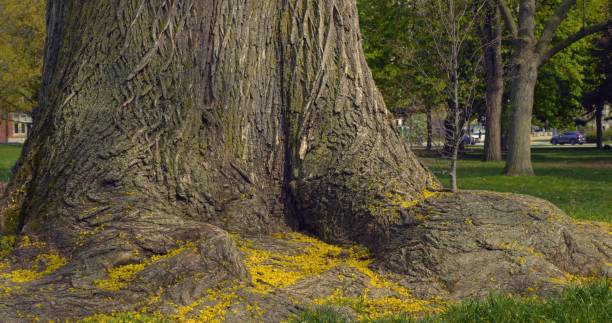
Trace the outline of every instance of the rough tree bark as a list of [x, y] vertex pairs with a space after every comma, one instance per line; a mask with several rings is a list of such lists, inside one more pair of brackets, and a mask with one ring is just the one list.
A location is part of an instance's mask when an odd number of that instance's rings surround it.
[[564, 0], [558, 7], [549, 19], [541, 33], [540, 37], [536, 39], [535, 30], [536, 0], [521, 0], [519, 4], [518, 23], [514, 19], [510, 9], [503, 0], [497, 0], [506, 26], [513, 36], [511, 41], [514, 51], [512, 61], [515, 70], [512, 76], [510, 125], [508, 135], [508, 151], [505, 170], [506, 175], [515, 176], [534, 176], [531, 160], [530, 140], [531, 132], [531, 122], [535, 87], [537, 82], [539, 68], [557, 53], [579, 40], [591, 34], [605, 30], [612, 20], [607, 21], [584, 28], [553, 45], [553, 37], [557, 29], [575, 4], [577, 0]]
[[[545, 267], [547, 272], [529, 276], [547, 290], [548, 279], [570, 272], [577, 274], [600, 273], [609, 256], [610, 239], [603, 230], [590, 227], [593, 239], [581, 239], [580, 230], [549, 204], [528, 199], [524, 204], [517, 197], [500, 198], [488, 193], [434, 194], [437, 183], [413, 155], [394, 128], [362, 54], [355, 1], [256, 0], [102, 1], [52, 0], [48, 2], [48, 34], [40, 109], [35, 112], [33, 129], [7, 190], [1, 210], [3, 244], [15, 242], [14, 250], [4, 250], [0, 274], [0, 316], [6, 321], [56, 320], [77, 319], [100, 312], [123, 311], [158, 312], [180, 321], [188, 317], [206, 321], [221, 315], [229, 321], [280, 320], [338, 290], [362, 297], [396, 301], [371, 304], [409, 304], [408, 286], [426, 297], [441, 293], [450, 297], [482, 294], [491, 287], [489, 278], [468, 288], [456, 286], [453, 265], [443, 260], [461, 256], [486, 255], [489, 272], [500, 277], [498, 288], [516, 292], [526, 290], [513, 282], [524, 281], [524, 276], [505, 276], [513, 262], [488, 261], [500, 257], [526, 256], [531, 247], [503, 249], [502, 243], [540, 238], [532, 244], [541, 256], [530, 260]], [[329, 242], [366, 245], [374, 257], [370, 267], [363, 252], [318, 244], [309, 238], [273, 234], [293, 230], [307, 231]], [[462, 271], [470, 275], [482, 270], [482, 263], [466, 261]], [[494, 203], [499, 209], [493, 218], [484, 216]], [[503, 225], [509, 220], [533, 231]], [[383, 276], [401, 275], [382, 285]], [[453, 232], [440, 233], [449, 222]], [[462, 238], [467, 229], [479, 233]], [[567, 248], [556, 248], [563, 237]], [[320, 268], [310, 264], [318, 256]], [[469, 201], [471, 208], [459, 207]]]
[[[352, 214], [368, 210], [352, 210], [340, 216], [341, 206], [360, 198], [365, 206], [381, 191], [399, 190], [408, 199], [417, 199], [432, 180], [388, 124], [389, 118], [380, 95], [376, 90], [361, 51], [355, 8], [330, 1], [312, 5], [297, 1], [269, 1], [237, 5], [232, 1], [170, 1], [121, 3], [114, 1], [79, 6], [77, 2], [53, 1], [49, 5], [49, 32], [41, 107], [36, 113], [36, 124], [11, 185], [11, 197], [19, 212], [4, 215], [5, 230], [41, 234], [64, 250], [74, 247], [74, 232], [107, 223], [119, 231], [129, 222], [139, 224], [145, 219], [176, 217], [177, 228], [187, 221], [202, 221], [240, 232], [270, 232], [287, 226], [287, 210], [300, 206], [300, 225], [308, 226], [314, 218], [324, 219], [329, 211], [348, 222], [329, 230], [329, 235], [340, 237], [353, 234]], [[325, 204], [310, 205], [309, 197], [330, 189], [338, 193]], [[348, 196], [343, 195], [341, 188], [353, 192]]]
[[501, 124], [502, 102], [504, 89], [503, 70], [503, 62], [501, 52], [501, 17], [498, 8], [494, 1], [489, 1], [484, 12], [484, 22], [481, 36], [485, 45], [484, 54], [486, 89], [486, 134], [484, 146], [484, 154], [483, 159], [486, 161], [502, 161], [501, 133]]

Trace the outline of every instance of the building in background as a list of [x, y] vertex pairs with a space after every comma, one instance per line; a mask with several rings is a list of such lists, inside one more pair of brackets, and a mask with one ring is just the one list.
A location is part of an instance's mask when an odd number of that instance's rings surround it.
[[30, 115], [26, 113], [14, 112], [16, 113], [8, 113], [0, 116], [0, 144], [9, 143], [21, 143], [25, 142], [31, 127], [32, 119]]

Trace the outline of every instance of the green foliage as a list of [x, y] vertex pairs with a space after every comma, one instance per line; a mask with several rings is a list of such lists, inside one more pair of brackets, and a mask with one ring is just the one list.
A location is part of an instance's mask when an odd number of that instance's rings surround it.
[[588, 113], [592, 113], [596, 111], [595, 107], [600, 106], [606, 102], [612, 103], [612, 27], [608, 29], [594, 40], [594, 45], [590, 53], [595, 60], [595, 78], [591, 77], [587, 79], [587, 83], [592, 84], [592, 91], [584, 95], [583, 102]]
[[[583, 96], [593, 90], [594, 86], [602, 79], [602, 75], [595, 70], [596, 59], [592, 54], [593, 43], [592, 39], [598, 35], [592, 35], [577, 42], [557, 54], [548, 62], [542, 66], [539, 76], [534, 99], [534, 123], [551, 127], [563, 128], [572, 124], [574, 119], [583, 112], [582, 101]], [[609, 0], [591, 0], [586, 3], [583, 21], [582, 2], [578, 1], [558, 29], [553, 40], [553, 44], [566, 38], [581, 29], [583, 24], [587, 26], [606, 20], [608, 11]], [[539, 31], [543, 29], [544, 25], [557, 7], [561, 4], [562, 0], [547, 0], [538, 2], [537, 26]]]
[[[545, 199], [553, 203], [565, 211], [568, 215], [577, 219], [594, 220], [612, 222], [610, 214], [612, 207], [612, 184], [612, 167], [612, 150], [599, 151], [593, 148], [585, 147], [574, 147], [554, 148], [545, 147], [532, 149], [533, 164], [537, 177], [508, 177], [503, 175], [504, 162], [481, 162], [482, 151], [478, 149], [467, 153], [458, 163], [458, 174], [461, 179], [460, 189], [476, 189], [527, 194]], [[422, 158], [422, 160], [444, 185], [448, 185], [448, 177], [445, 172], [448, 168], [448, 161], [440, 158]]]
[[[386, 103], [390, 110], [410, 106], [416, 104], [423, 104], [434, 106], [442, 102], [439, 93], [444, 90], [443, 74], [435, 70], [431, 63], [430, 56], [424, 51], [419, 51], [418, 41], [422, 39], [426, 44], [431, 40], [423, 30], [424, 26], [423, 21], [418, 19], [411, 0], [358, 0], [361, 30], [363, 37], [363, 46], [367, 61], [377, 85], [384, 97]], [[419, 69], [427, 70], [427, 76]]]
[[42, 71], [43, 53], [45, 30], [45, 0], [0, 0], [0, 113], [14, 110], [29, 111], [37, 104], [37, 95], [39, 90]]
[[[445, 102], [444, 96], [439, 94], [444, 91], [444, 74], [436, 70], [436, 62], [431, 60], [436, 54], [432, 47], [432, 39], [427, 30], [439, 22], [439, 17], [432, 16], [420, 20], [412, 0], [358, 0], [361, 27], [364, 40], [364, 52], [378, 87], [381, 91], [389, 108], [393, 110], [399, 107], [418, 105], [435, 106]], [[595, 69], [595, 59], [591, 53], [593, 36], [579, 41], [559, 53], [543, 66], [540, 72], [534, 99], [534, 123], [545, 126], [562, 128], [571, 125], [574, 118], [582, 113], [582, 99], [585, 93], [592, 91], [602, 77]], [[609, 0], [591, 0], [586, 3], [583, 21], [582, 4], [579, 0], [555, 33], [554, 42], [559, 41], [579, 30], [583, 25], [590, 25], [607, 19]], [[537, 2], [537, 28], [539, 34], [554, 11], [561, 4], [562, 0], [545, 0]], [[484, 102], [477, 99], [482, 97], [484, 82], [480, 82], [474, 112], [479, 113]], [[461, 60], [462, 68], [479, 61], [466, 54]], [[470, 39], [469, 47], [476, 48], [479, 44], [475, 36]], [[509, 77], [512, 73], [511, 69], [506, 72]], [[460, 91], [463, 95], [469, 91]]]
[[[505, 295], [493, 295], [481, 300], [467, 300], [451, 306], [443, 313], [422, 318], [412, 318], [408, 316], [392, 316], [370, 321], [376, 323], [434, 323], [489, 322], [503, 323], [526, 322], [612, 322], [612, 296], [610, 280], [601, 279], [585, 286], [576, 286], [568, 288], [559, 295], [545, 299], [539, 299], [535, 297], [520, 297]], [[316, 309], [307, 311], [301, 314], [298, 319], [289, 321], [295, 323], [317, 323], [350, 322], [348, 318], [330, 309]]]

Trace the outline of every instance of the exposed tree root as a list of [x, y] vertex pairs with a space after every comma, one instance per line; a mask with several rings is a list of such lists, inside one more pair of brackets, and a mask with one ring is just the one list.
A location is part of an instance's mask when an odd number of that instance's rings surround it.
[[292, 232], [253, 236], [233, 234], [209, 225], [200, 225], [195, 236], [177, 242], [175, 247], [161, 254], [128, 256], [109, 240], [105, 245], [84, 250], [107, 250], [115, 259], [104, 268], [79, 260], [79, 253], [64, 259], [53, 247], [25, 236], [20, 237], [15, 248], [3, 262], [0, 277], [2, 296], [0, 300], [0, 316], [10, 322], [27, 322], [37, 319], [74, 320], [94, 315], [127, 312], [157, 314], [176, 321], [224, 319], [228, 321], [279, 321], [310, 306], [324, 304], [337, 307], [355, 318], [373, 318], [395, 313], [423, 314], [442, 310], [446, 301], [481, 296], [493, 291], [531, 295], [547, 295], [572, 282], [581, 282], [595, 276], [610, 275], [612, 243], [609, 224], [575, 223], [550, 203], [526, 196], [484, 192], [464, 192], [459, 194], [442, 193], [401, 211], [401, 216], [390, 230], [391, 239], [374, 253], [359, 245], [335, 246], [306, 235]]

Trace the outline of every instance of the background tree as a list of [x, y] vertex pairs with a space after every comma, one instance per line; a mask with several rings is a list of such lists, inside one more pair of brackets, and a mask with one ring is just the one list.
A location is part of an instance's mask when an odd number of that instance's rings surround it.
[[[418, 56], [423, 53], [418, 50], [417, 39], [422, 37], [429, 38], [428, 34], [422, 32], [423, 28], [416, 27], [418, 16], [415, 11], [415, 0], [403, 0], [399, 1], [391, 0], [359, 0], [358, 5], [360, 16], [360, 24], [364, 40], [364, 52], [374, 78], [382, 94], [389, 109], [395, 113], [402, 115], [402, 111], [410, 111], [410, 113], [425, 113], [427, 122], [427, 141], [426, 146], [427, 150], [432, 150], [434, 132], [432, 114], [434, 109], [440, 106], [444, 101], [439, 94], [444, 89], [443, 74], [436, 74], [436, 67], [424, 66], [432, 61], [427, 57]], [[404, 117], [411, 118], [409, 114], [404, 113]], [[426, 69], [427, 73], [421, 71]]]
[[[364, 50], [375, 79], [391, 109], [416, 106], [429, 116], [427, 148], [431, 150], [433, 133], [431, 113], [434, 108], [442, 105], [448, 107], [444, 151], [451, 160], [451, 176], [456, 180], [454, 151], [458, 150], [463, 138], [466, 121], [471, 115], [474, 101], [481, 91], [478, 87], [480, 80], [475, 73], [478, 68], [474, 63], [475, 58], [479, 62], [480, 45], [475, 39], [475, 13], [463, 11], [474, 3], [468, 1], [454, 2], [447, 4], [435, 1], [383, 1], [361, 0], [359, 4], [362, 27], [364, 35]], [[453, 7], [453, 17], [440, 10], [438, 6]], [[452, 24], [461, 30], [452, 31], [446, 28], [446, 24]], [[457, 87], [456, 100], [457, 106], [454, 99], [453, 87]], [[449, 66], [453, 58], [457, 61]]]
[[484, 49], [484, 65], [486, 93], [486, 110], [485, 117], [486, 127], [483, 159], [486, 161], [498, 161], [502, 160], [502, 119], [502, 109], [504, 89], [504, 83], [502, 49], [502, 33], [501, 18], [496, 0], [488, 0], [483, 11], [484, 23], [477, 25]]
[[[419, 32], [429, 34], [427, 39], [419, 39], [418, 45], [419, 58], [423, 61], [415, 62], [422, 73], [428, 76], [430, 71], [425, 70], [425, 66], [431, 66], [436, 67], [438, 75], [443, 75], [444, 89], [440, 94], [445, 98], [448, 108], [447, 117], [445, 121], [446, 129], [446, 143], [450, 164], [451, 190], [457, 191], [457, 166], [459, 146], [464, 142], [465, 128], [471, 117], [471, 113], [477, 94], [477, 84], [479, 80], [481, 56], [480, 45], [476, 40], [476, 28], [477, 20], [485, 2], [478, 2], [458, 0], [448, 1], [428, 0], [426, 1], [417, 1], [415, 7], [420, 19], [415, 25], [422, 28]], [[419, 65], [419, 62], [432, 62], [426, 65]]]
[[580, 124], [584, 124], [594, 119], [596, 124], [596, 144], [598, 149], [603, 149], [603, 137], [604, 133], [603, 124], [604, 117], [603, 113], [605, 104], [612, 104], [612, 27], [609, 27], [601, 36], [594, 40], [594, 47], [591, 51], [592, 56], [596, 59], [596, 71], [599, 73], [596, 78], [588, 80], [593, 86], [593, 90], [585, 94], [583, 101], [586, 111], [591, 117], [586, 120], [575, 120]]
[[555, 39], [555, 34], [575, 4], [576, 0], [562, 0], [547, 20], [541, 32], [536, 33], [536, 17], [537, 9], [535, 0], [519, 0], [518, 24], [514, 19], [512, 12], [504, 0], [499, 0], [500, 9], [506, 26], [512, 35], [511, 45], [513, 49], [512, 60], [514, 71], [511, 92], [511, 119], [508, 137], [508, 152], [505, 171], [506, 175], [534, 175], [531, 163], [530, 142], [531, 126], [535, 89], [540, 68], [552, 57], [577, 41], [587, 36], [600, 31], [607, 27], [610, 21], [606, 21], [583, 28], [562, 39]]
[[37, 105], [37, 98], [40, 87], [40, 80], [42, 71], [43, 49], [45, 30], [44, 15], [45, 1], [39, 0], [0, 0], [0, 113], [19, 110], [27, 112]]
[[403, 0], [398, 1], [388, 0], [375, 1], [371, 0], [358, 0], [358, 5], [360, 16], [360, 25], [364, 40], [363, 46], [365, 55], [375, 80], [390, 110], [406, 107], [412, 105], [414, 96], [411, 90], [413, 86], [411, 70], [408, 68], [412, 53], [406, 51], [410, 39], [411, 13], [412, 9], [409, 5], [409, 1]]
[[[551, 58], [548, 63], [544, 64], [539, 73], [534, 97], [533, 124], [547, 128], [567, 129], [574, 126], [574, 119], [583, 112], [583, 97], [593, 90], [593, 80], [599, 78], [600, 73], [595, 70], [595, 59], [592, 53], [595, 35], [580, 40]], [[594, 24], [607, 18], [608, 7], [611, 3], [607, 0], [594, 0], [583, 3], [579, 0], [574, 9], [570, 11], [564, 21], [559, 27], [555, 35], [556, 39], [562, 39], [569, 36], [582, 27]], [[547, 19], [559, 3], [558, 1], [544, 1], [538, 3], [537, 29], [542, 30]]]

